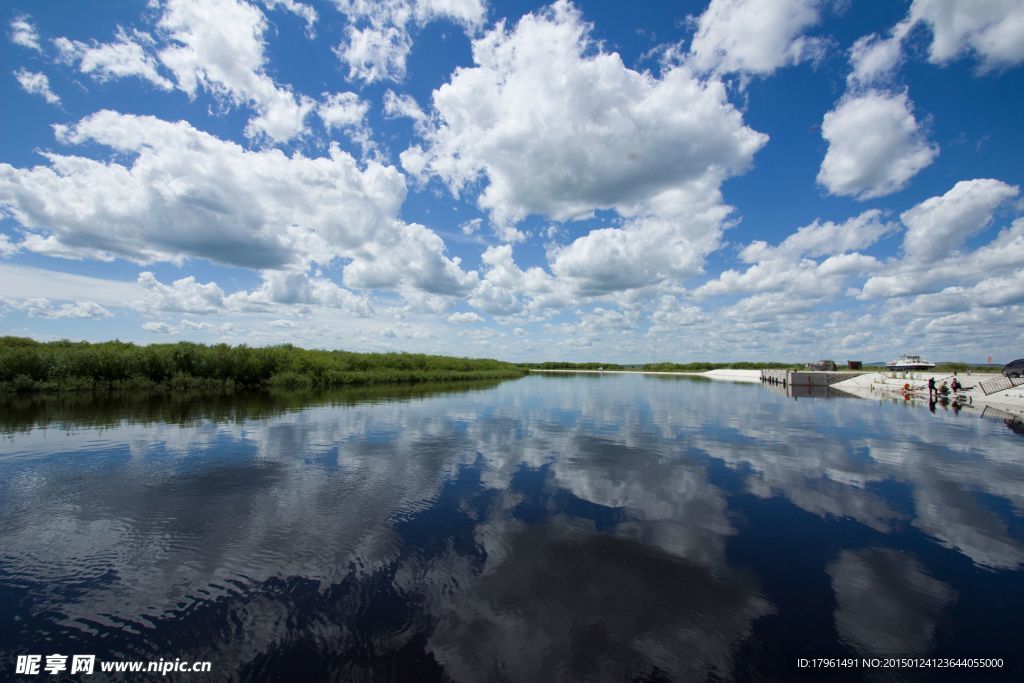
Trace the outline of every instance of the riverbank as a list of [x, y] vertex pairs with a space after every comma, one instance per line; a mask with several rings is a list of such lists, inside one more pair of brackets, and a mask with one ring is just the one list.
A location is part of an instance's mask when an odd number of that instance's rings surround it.
[[[856, 398], [871, 399], [902, 397], [909, 394], [914, 399], [928, 400], [927, 379], [933, 376], [938, 384], [951, 382], [953, 374], [918, 373], [908, 372], [867, 372], [833, 384], [828, 388]], [[958, 372], [956, 376], [966, 388], [960, 392], [961, 400], [980, 409], [987, 405], [1014, 414], [1024, 415], [1024, 386], [986, 396], [980, 388], [982, 382], [1000, 377], [1000, 373]], [[550, 374], [630, 374], [687, 376], [734, 382], [757, 383], [761, 381], [761, 369], [717, 369], [704, 372], [680, 372], [629, 370], [579, 370], [557, 369], [530, 369], [531, 372]], [[912, 391], [907, 392], [904, 386], [909, 384]]]
[[513, 364], [496, 360], [400, 353], [359, 353], [344, 351], [308, 350], [289, 345], [262, 347], [193, 344], [184, 342], [143, 346], [117, 341], [98, 343], [61, 341], [45, 343], [19, 337], [0, 337], [0, 393], [103, 391], [218, 391], [255, 388], [308, 389], [359, 385], [454, 382], [519, 378], [526, 372]]
[[571, 369], [547, 369], [529, 368], [530, 373], [559, 374], [636, 374], [674, 376], [685, 376], [702, 377], [719, 380], [750, 383], [760, 382], [761, 369], [718, 369], [702, 372], [663, 371], [635, 370], [593, 370]]
[[[942, 382], [950, 383], [955, 375], [917, 372], [875, 372], [861, 375], [833, 384], [831, 388], [856, 397], [871, 399], [901, 397], [908, 395], [915, 399], [928, 400], [928, 379], [933, 377], [940, 386]], [[1024, 414], [1024, 386], [1006, 390], [987, 396], [980, 388], [980, 383], [1000, 377], [1001, 373], [958, 372], [956, 377], [965, 388], [958, 392], [959, 402], [978, 407], [988, 406], [1017, 414]]]

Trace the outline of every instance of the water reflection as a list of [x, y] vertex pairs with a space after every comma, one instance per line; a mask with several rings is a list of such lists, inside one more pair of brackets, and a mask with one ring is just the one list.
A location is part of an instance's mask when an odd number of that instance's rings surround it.
[[929, 651], [938, 617], [956, 595], [950, 586], [928, 575], [914, 557], [891, 549], [870, 548], [858, 551], [843, 551], [838, 559], [829, 565], [828, 570], [838, 603], [835, 619], [839, 634], [861, 654], [869, 656], [925, 655]]
[[301, 670], [309, 680], [394, 679], [506, 680], [788, 677], [795, 651], [819, 655], [957, 652], [972, 637], [997, 649], [1024, 625], [1019, 614], [988, 614], [977, 597], [1022, 590], [1024, 461], [1019, 438], [998, 422], [852, 400], [791, 399], [751, 386], [632, 376], [578, 376], [528, 379], [449, 393], [222, 397], [208, 403], [159, 397], [140, 405], [25, 404], [4, 413], [0, 457], [0, 598], [17, 617], [0, 625], [0, 667], [9, 667], [12, 652], [95, 652], [102, 657], [210, 659], [216, 679], [284, 677]]

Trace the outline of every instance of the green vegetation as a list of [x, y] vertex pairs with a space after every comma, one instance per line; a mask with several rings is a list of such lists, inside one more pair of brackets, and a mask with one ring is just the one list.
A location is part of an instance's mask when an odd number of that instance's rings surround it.
[[990, 365], [975, 365], [957, 362], [942, 362], [928, 372], [941, 373], [965, 372], [978, 373], [1000, 373], [1002, 367]]
[[524, 371], [513, 364], [487, 359], [474, 359], [399, 353], [376, 354], [301, 349], [288, 345], [258, 348], [220, 344], [211, 346], [184, 342], [143, 346], [117, 341], [98, 343], [61, 341], [44, 343], [17, 337], [0, 337], [0, 392], [107, 390], [165, 390], [188, 391], [267, 387], [290, 390], [388, 383], [428, 382], [501, 379], [523, 376]]

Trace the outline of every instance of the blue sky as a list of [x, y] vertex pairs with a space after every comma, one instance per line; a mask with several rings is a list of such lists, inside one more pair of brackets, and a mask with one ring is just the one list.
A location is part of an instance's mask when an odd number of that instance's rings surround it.
[[1024, 7], [1014, 0], [967, 4], [949, 0], [880, 3], [809, 0], [547, 4], [474, 0], [252, 0], [154, 0], [148, 3], [13, 2], [2, 11], [3, 135], [0, 139], [0, 332], [38, 338], [176, 340], [447, 353], [519, 360], [885, 359], [910, 351], [939, 360], [1004, 361], [1021, 356], [1024, 303], [1024, 202], [1021, 197], [1024, 105]]

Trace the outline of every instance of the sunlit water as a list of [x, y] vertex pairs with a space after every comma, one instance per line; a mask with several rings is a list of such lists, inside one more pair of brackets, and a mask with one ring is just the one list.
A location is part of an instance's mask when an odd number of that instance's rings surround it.
[[[539, 377], [446, 393], [299, 398], [247, 397], [147, 403], [7, 405], [0, 429], [0, 679], [11, 678], [17, 653], [94, 653], [100, 659], [210, 659], [215, 680], [775, 680], [824, 678], [795, 668], [798, 657], [918, 656], [1003, 657], [1008, 667], [997, 677], [1021, 681], [1024, 635], [1024, 438], [999, 420], [858, 399], [791, 399], [757, 385], [620, 375]], [[979, 672], [914, 671], [881, 680], [975, 680]]]

